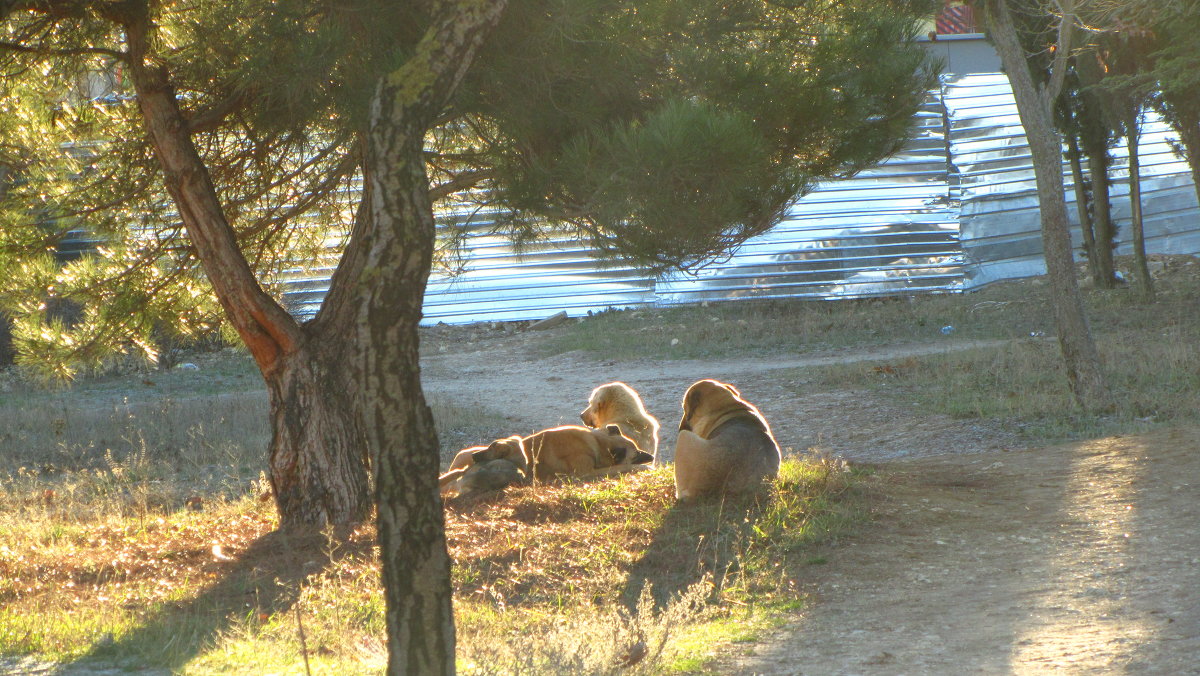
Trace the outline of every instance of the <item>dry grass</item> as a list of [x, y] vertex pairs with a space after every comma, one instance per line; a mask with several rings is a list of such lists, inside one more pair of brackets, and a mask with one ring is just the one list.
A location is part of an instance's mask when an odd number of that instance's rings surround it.
[[[770, 626], [799, 601], [793, 582], [806, 563], [797, 550], [860, 517], [853, 475], [844, 465], [817, 458], [787, 462], [780, 482], [760, 498], [736, 503], [674, 506], [668, 468], [599, 483], [525, 488], [452, 507], [446, 513], [460, 636], [460, 664], [465, 673], [656, 673], [700, 666], [716, 648]], [[304, 629], [306, 654], [314, 669], [339, 673], [374, 673], [384, 662], [382, 594], [378, 586], [379, 562], [369, 526], [354, 533], [290, 539], [275, 533], [271, 503], [259, 499], [256, 485], [241, 498], [202, 502], [194, 509], [133, 507], [129, 493], [110, 494], [107, 514], [95, 509], [93, 492], [45, 493], [41, 479], [21, 473], [6, 486], [6, 526], [0, 534], [0, 653], [84, 664], [132, 664], [201, 673], [252, 668], [258, 672], [295, 669], [303, 662], [296, 617]]]
[[[0, 672], [20, 654], [38, 660], [190, 672], [298, 672], [307, 656], [314, 673], [377, 673], [385, 661], [383, 611], [372, 530], [295, 540], [274, 534], [273, 504], [260, 500], [266, 438], [263, 392], [244, 357], [225, 355], [200, 362], [201, 371], [146, 372], [86, 379], [69, 392], [31, 390], [11, 372], [0, 379], [0, 637]], [[667, 468], [600, 483], [546, 486], [450, 505], [447, 514], [460, 642], [460, 669], [468, 674], [701, 672], [717, 647], [755, 638], [803, 600], [796, 590], [807, 566], [823, 562], [809, 551], [810, 544], [846, 531], [863, 515], [863, 477], [834, 461], [813, 457], [786, 462], [779, 482], [758, 501], [675, 506]], [[1200, 317], [1194, 313], [1198, 266], [1179, 264], [1180, 274], [1161, 279], [1159, 302], [1146, 307], [1125, 290], [1087, 294], [1094, 328], [1122, 406], [1110, 416], [1081, 416], [1070, 407], [1053, 339], [1019, 338], [1049, 328], [1043, 287], [1035, 283], [1004, 285], [972, 296], [844, 303], [765, 304], [606, 314], [560, 332], [552, 349], [608, 349], [609, 358], [750, 355], [945, 339], [937, 329], [954, 324], [956, 337], [1017, 337], [1006, 348], [818, 370], [804, 374], [805, 387], [873, 387], [959, 417], [1002, 417], [1036, 437], [1080, 436], [1196, 419], [1200, 406]], [[448, 447], [486, 436], [500, 417], [432, 402]], [[671, 349], [670, 336], [689, 337]]]
[[[816, 354], [848, 348], [926, 343], [962, 339], [1002, 339], [1026, 337], [1035, 332], [1052, 336], [1055, 328], [1045, 280], [1035, 279], [997, 284], [969, 294], [949, 294], [852, 300], [742, 300], [698, 306], [604, 312], [572, 324], [548, 337], [538, 348], [549, 355], [578, 350], [608, 359], [694, 359], [789, 354]], [[1163, 266], [1158, 275], [1158, 302], [1143, 304], [1133, 289], [1098, 290], [1084, 287], [1084, 296], [1093, 330], [1099, 335], [1130, 329], [1141, 331], [1174, 326], [1194, 326], [1200, 320], [1191, 309], [1200, 290], [1200, 262], [1189, 256], [1155, 256], [1155, 266]], [[1118, 260], [1130, 279], [1129, 260]], [[942, 334], [943, 327], [954, 327], [949, 336]]]
[[[810, 369], [799, 375], [806, 387], [875, 388], [894, 398], [913, 402], [922, 409], [961, 418], [1001, 418], [1033, 440], [1046, 441], [1089, 438], [1112, 434], [1142, 432], [1159, 425], [1200, 422], [1200, 316], [1194, 309], [1200, 285], [1188, 279], [1163, 281], [1157, 303], [1140, 304], [1129, 290], [1095, 292], [1089, 296], [1093, 331], [1108, 382], [1117, 398], [1116, 410], [1101, 414], [1087, 414], [1076, 408], [1068, 388], [1058, 342], [1051, 337], [1023, 337], [1000, 347], [905, 359], [851, 364]], [[1006, 312], [1004, 306], [983, 306], [980, 311], [994, 314]]]

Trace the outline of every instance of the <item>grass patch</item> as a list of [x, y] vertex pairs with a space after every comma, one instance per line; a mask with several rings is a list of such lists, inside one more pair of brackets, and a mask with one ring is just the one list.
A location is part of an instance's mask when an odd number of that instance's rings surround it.
[[[748, 301], [648, 310], [604, 312], [572, 324], [548, 337], [538, 348], [546, 356], [577, 350], [611, 359], [699, 359], [758, 354], [816, 352], [888, 342], [907, 342], [940, 339], [939, 327], [956, 323], [962, 312], [957, 296], [933, 296], [914, 298], [831, 301], [795, 300]], [[979, 327], [961, 335], [991, 337], [992, 333]], [[1007, 330], [1004, 335], [1015, 335], [1015, 330]]]
[[[996, 284], [970, 294], [940, 294], [852, 300], [744, 300], [669, 308], [602, 312], [553, 332], [536, 349], [547, 355], [578, 351], [607, 359], [705, 359], [762, 355], [821, 353], [850, 348], [952, 341], [1019, 338], [1037, 334], [1054, 335], [1055, 324], [1045, 281], [1040, 278]], [[1200, 268], [1190, 256], [1165, 257], [1165, 268], [1157, 281], [1158, 301], [1152, 304], [1141, 303], [1132, 287], [1109, 290], [1085, 289], [1083, 293], [1093, 330], [1099, 335], [1126, 330], [1143, 331], [1195, 325], [1200, 320], [1191, 308], [1200, 292]], [[1132, 278], [1127, 259], [1118, 260], [1127, 278]], [[953, 327], [948, 336], [942, 333], [943, 327]]]
[[1200, 355], [1194, 347], [1200, 339], [1200, 319], [1190, 309], [1181, 312], [1181, 304], [1165, 301], [1146, 310], [1161, 313], [1153, 324], [1121, 321], [1094, 331], [1108, 381], [1117, 399], [1116, 410], [1103, 414], [1088, 414], [1077, 409], [1069, 391], [1057, 340], [1023, 339], [997, 347], [882, 362], [867, 362], [806, 369], [807, 386], [874, 388], [924, 409], [964, 419], [977, 418], [1004, 419], [1031, 439], [1050, 441], [1089, 438], [1113, 434], [1142, 432], [1159, 425], [1200, 422]]
[[[447, 510], [447, 534], [453, 560], [461, 671], [465, 673], [677, 673], [702, 669], [718, 648], [754, 638], [777, 624], [802, 601], [795, 584], [806, 564], [805, 548], [847, 528], [862, 515], [858, 475], [844, 465], [817, 457], [786, 461], [779, 482], [757, 499], [675, 506], [669, 467], [602, 482], [520, 488], [479, 500], [454, 504]], [[92, 499], [75, 490], [80, 506], [45, 499], [43, 478], [26, 474], [6, 484], [6, 508], [36, 527], [20, 530], [14, 517], [0, 533], [0, 655], [93, 665], [163, 668], [198, 673], [236, 671], [283, 672], [301, 670], [305, 653], [316, 673], [377, 673], [385, 662], [383, 600], [378, 584], [379, 562], [370, 527], [342, 537], [285, 538], [274, 532], [273, 506], [252, 491], [205, 504], [199, 509], [143, 506], [128, 492], [110, 492], [102, 499], [108, 510], [78, 508]], [[306, 636], [302, 653], [297, 622]]]
[[[845, 465], [822, 457], [786, 460], [779, 480], [763, 495], [743, 500], [679, 505], [674, 503], [671, 468], [660, 468], [609, 482], [519, 489], [500, 500], [469, 503], [448, 513], [447, 530], [456, 563], [454, 579], [462, 632], [471, 637], [459, 646], [464, 669], [481, 673], [615, 673], [631, 646], [646, 645], [646, 673], [695, 671], [708, 662], [722, 647], [752, 639], [776, 625], [802, 602], [797, 585], [808, 560], [804, 553], [814, 544], [846, 531], [864, 517], [860, 476]], [[540, 638], [532, 643], [512, 644], [513, 617], [520, 635]], [[588, 636], [581, 646], [561, 634]]]

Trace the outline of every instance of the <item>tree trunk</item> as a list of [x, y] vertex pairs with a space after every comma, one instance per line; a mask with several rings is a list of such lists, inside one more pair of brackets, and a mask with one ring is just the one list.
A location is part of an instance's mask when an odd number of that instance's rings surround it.
[[1097, 275], [1095, 281], [1100, 288], [1111, 289], [1115, 287], [1116, 283], [1114, 256], [1116, 229], [1112, 218], [1111, 203], [1111, 181], [1109, 175], [1111, 160], [1107, 147], [1101, 146], [1087, 149], [1089, 171], [1091, 178], [1093, 205], [1093, 214]]
[[1101, 370], [1099, 356], [1091, 335], [1075, 275], [1061, 164], [1061, 141], [1053, 125], [1052, 106], [1059, 93], [1070, 48], [1071, 16], [1067, 17], [1060, 29], [1056, 60], [1049, 83], [1040, 89], [1034, 83], [1006, 0], [992, 0], [986, 5], [985, 20], [1013, 88], [1019, 115], [1028, 138], [1032, 155], [1039, 200], [1043, 246], [1060, 346], [1064, 359], [1069, 386], [1078, 404], [1088, 411], [1111, 409], [1113, 403]]
[[357, 296], [362, 299], [353, 358], [360, 381], [359, 394], [369, 446], [377, 451], [375, 467], [378, 520], [388, 632], [389, 674], [453, 674], [455, 669], [455, 636], [451, 601], [450, 564], [444, 533], [444, 514], [437, 484], [439, 448], [432, 417], [420, 385], [417, 332], [426, 284], [432, 263], [435, 232], [423, 151], [425, 133], [446, 105], [482, 42], [505, 8], [505, 0], [448, 0], [440, 4], [432, 24], [409, 61], [379, 82], [370, 110], [366, 170], [372, 228], [365, 234], [363, 259], [357, 264]]
[[270, 476], [282, 527], [311, 529], [360, 522], [370, 511], [369, 477], [362, 457], [365, 445], [345, 369], [334, 351], [352, 337], [352, 325], [318, 331], [306, 331], [262, 289], [241, 250], [220, 203], [206, 167], [194, 146], [165, 67], [154, 63], [149, 51], [153, 28], [144, 5], [130, 4], [125, 25], [130, 47], [129, 70], [146, 128], [163, 171], [164, 185], [179, 210], [180, 216], [222, 307], [249, 350], [266, 381], [270, 395], [272, 434], [269, 456]]
[[[266, 380], [269, 395], [272, 436], [268, 460], [270, 481], [280, 516], [280, 528], [287, 530], [313, 530], [329, 524], [340, 526], [359, 523], [368, 517], [372, 502], [366, 460], [367, 444], [343, 356], [335, 351], [343, 349], [352, 336], [325, 335], [319, 340], [310, 340], [307, 347], [287, 353]], [[343, 332], [353, 331], [351, 326], [345, 326]]]
[[[12, 325], [10, 319], [4, 312], [0, 311], [0, 368], [13, 364], [15, 360], [15, 354], [12, 344]], [[6, 197], [9, 185], [9, 168], [5, 165], [0, 163], [0, 202]]]
[[1200, 110], [1187, 109], [1177, 110], [1175, 116], [1175, 128], [1180, 136], [1180, 145], [1183, 151], [1184, 159], [1188, 162], [1191, 172], [1198, 201], [1200, 205]]
[[1127, 135], [1129, 156], [1129, 195], [1131, 208], [1132, 240], [1135, 265], [1136, 282], [1143, 301], [1150, 302], [1154, 299], [1153, 281], [1148, 268], [1145, 243], [1141, 193], [1139, 148], [1140, 136], [1140, 108], [1132, 104], [1125, 123]]
[[1090, 275], [1095, 282], [1099, 283], [1100, 276], [1097, 264], [1096, 245], [1090, 209], [1090, 198], [1086, 181], [1082, 168], [1081, 157], [1077, 139], [1072, 134], [1068, 134], [1066, 138], [1068, 150], [1067, 155], [1072, 174], [1074, 191], [1076, 200], [1076, 208], [1080, 224], [1082, 239]]

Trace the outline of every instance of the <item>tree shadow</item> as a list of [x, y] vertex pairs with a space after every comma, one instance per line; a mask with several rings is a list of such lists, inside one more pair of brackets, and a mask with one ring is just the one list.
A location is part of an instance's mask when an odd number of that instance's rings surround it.
[[765, 495], [751, 495], [744, 497], [690, 501], [673, 505], [665, 515], [662, 523], [652, 536], [651, 542], [642, 555], [631, 567], [620, 597], [624, 607], [633, 610], [645, 588], [649, 587], [657, 608], [661, 609], [695, 585], [706, 581], [711, 585], [710, 593], [715, 596], [723, 588], [728, 577], [738, 572], [745, 543], [763, 509]]
[[89, 665], [135, 664], [140, 668], [164, 668], [177, 673], [227, 631], [240, 625], [255, 626], [273, 616], [291, 609], [299, 596], [305, 581], [341, 559], [371, 553], [371, 538], [350, 538], [350, 533], [302, 534], [275, 531], [262, 536], [216, 572], [217, 579], [190, 600], [164, 603], [145, 617], [140, 626], [115, 639], [108, 635], [75, 661], [62, 665], [55, 673], [72, 674]]

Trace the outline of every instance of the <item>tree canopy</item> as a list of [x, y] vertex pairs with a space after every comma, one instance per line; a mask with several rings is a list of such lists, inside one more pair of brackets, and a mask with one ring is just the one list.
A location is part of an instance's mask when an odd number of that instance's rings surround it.
[[[922, 49], [910, 41], [930, 3], [916, 0], [876, 0], [864, 3], [661, 0], [650, 1], [538, 0], [512, 5], [426, 140], [432, 196], [474, 200], [501, 210], [497, 225], [519, 241], [567, 231], [587, 240], [602, 255], [621, 257], [658, 271], [700, 264], [774, 225], [789, 205], [819, 180], [868, 167], [897, 149], [933, 77]], [[17, 345], [23, 359], [64, 375], [70, 362], [95, 363], [116, 345], [152, 351], [164, 334], [193, 334], [219, 325], [219, 312], [163, 183], [128, 83], [124, 38], [106, 3], [62, 0], [48, 3], [5, 2], [0, 162], [11, 168], [14, 181], [0, 208], [0, 302], [17, 318]], [[322, 256], [330, 239], [348, 236], [362, 174], [362, 138], [371, 94], [380, 76], [410, 56], [430, 10], [430, 3], [205, 1], [151, 5], [157, 59], [162, 61], [240, 245], [268, 289], [281, 270], [299, 263], [334, 265]], [[81, 321], [69, 325], [46, 319], [53, 298], [72, 298], [82, 309]], [[64, 239], [96, 241], [95, 255], [63, 261]]]
[[[16, 237], [0, 241], [0, 272], [26, 278], [40, 264], [44, 278], [25, 293], [79, 301], [88, 331], [103, 325], [87, 297], [131, 269], [184, 281], [202, 264], [216, 300], [254, 358], [266, 382], [271, 411], [270, 478], [283, 529], [309, 529], [360, 521], [370, 512], [364, 459], [372, 460], [392, 673], [453, 673], [454, 632], [441, 501], [437, 492], [438, 440], [420, 384], [417, 327], [435, 245], [434, 200], [469, 189], [516, 211], [507, 223], [515, 232], [536, 233], [540, 224], [568, 223], [597, 244], [655, 267], [693, 263], [766, 228], [812, 179], [859, 168], [895, 149], [931, 78], [921, 49], [910, 42], [921, 3], [885, 0], [870, 3], [683, 0], [645, 3], [562, 0], [509, 4], [504, 0], [306, 3], [2, 0], [0, 14], [5, 70], [0, 125], [19, 128], [3, 159], [17, 177], [0, 209]], [[320, 313], [302, 325], [263, 289], [273, 273], [332, 230], [349, 234]], [[97, 253], [62, 266], [30, 260], [29, 250], [57, 251], [72, 227], [98, 235]], [[79, 89], [99, 71], [128, 78], [133, 88], [101, 102]], [[34, 316], [16, 332], [24, 348], [59, 333]], [[146, 325], [130, 322], [124, 339], [145, 342]], [[352, 218], [343, 193], [362, 194]], [[79, 343], [80, 335], [63, 328], [60, 344]]]

